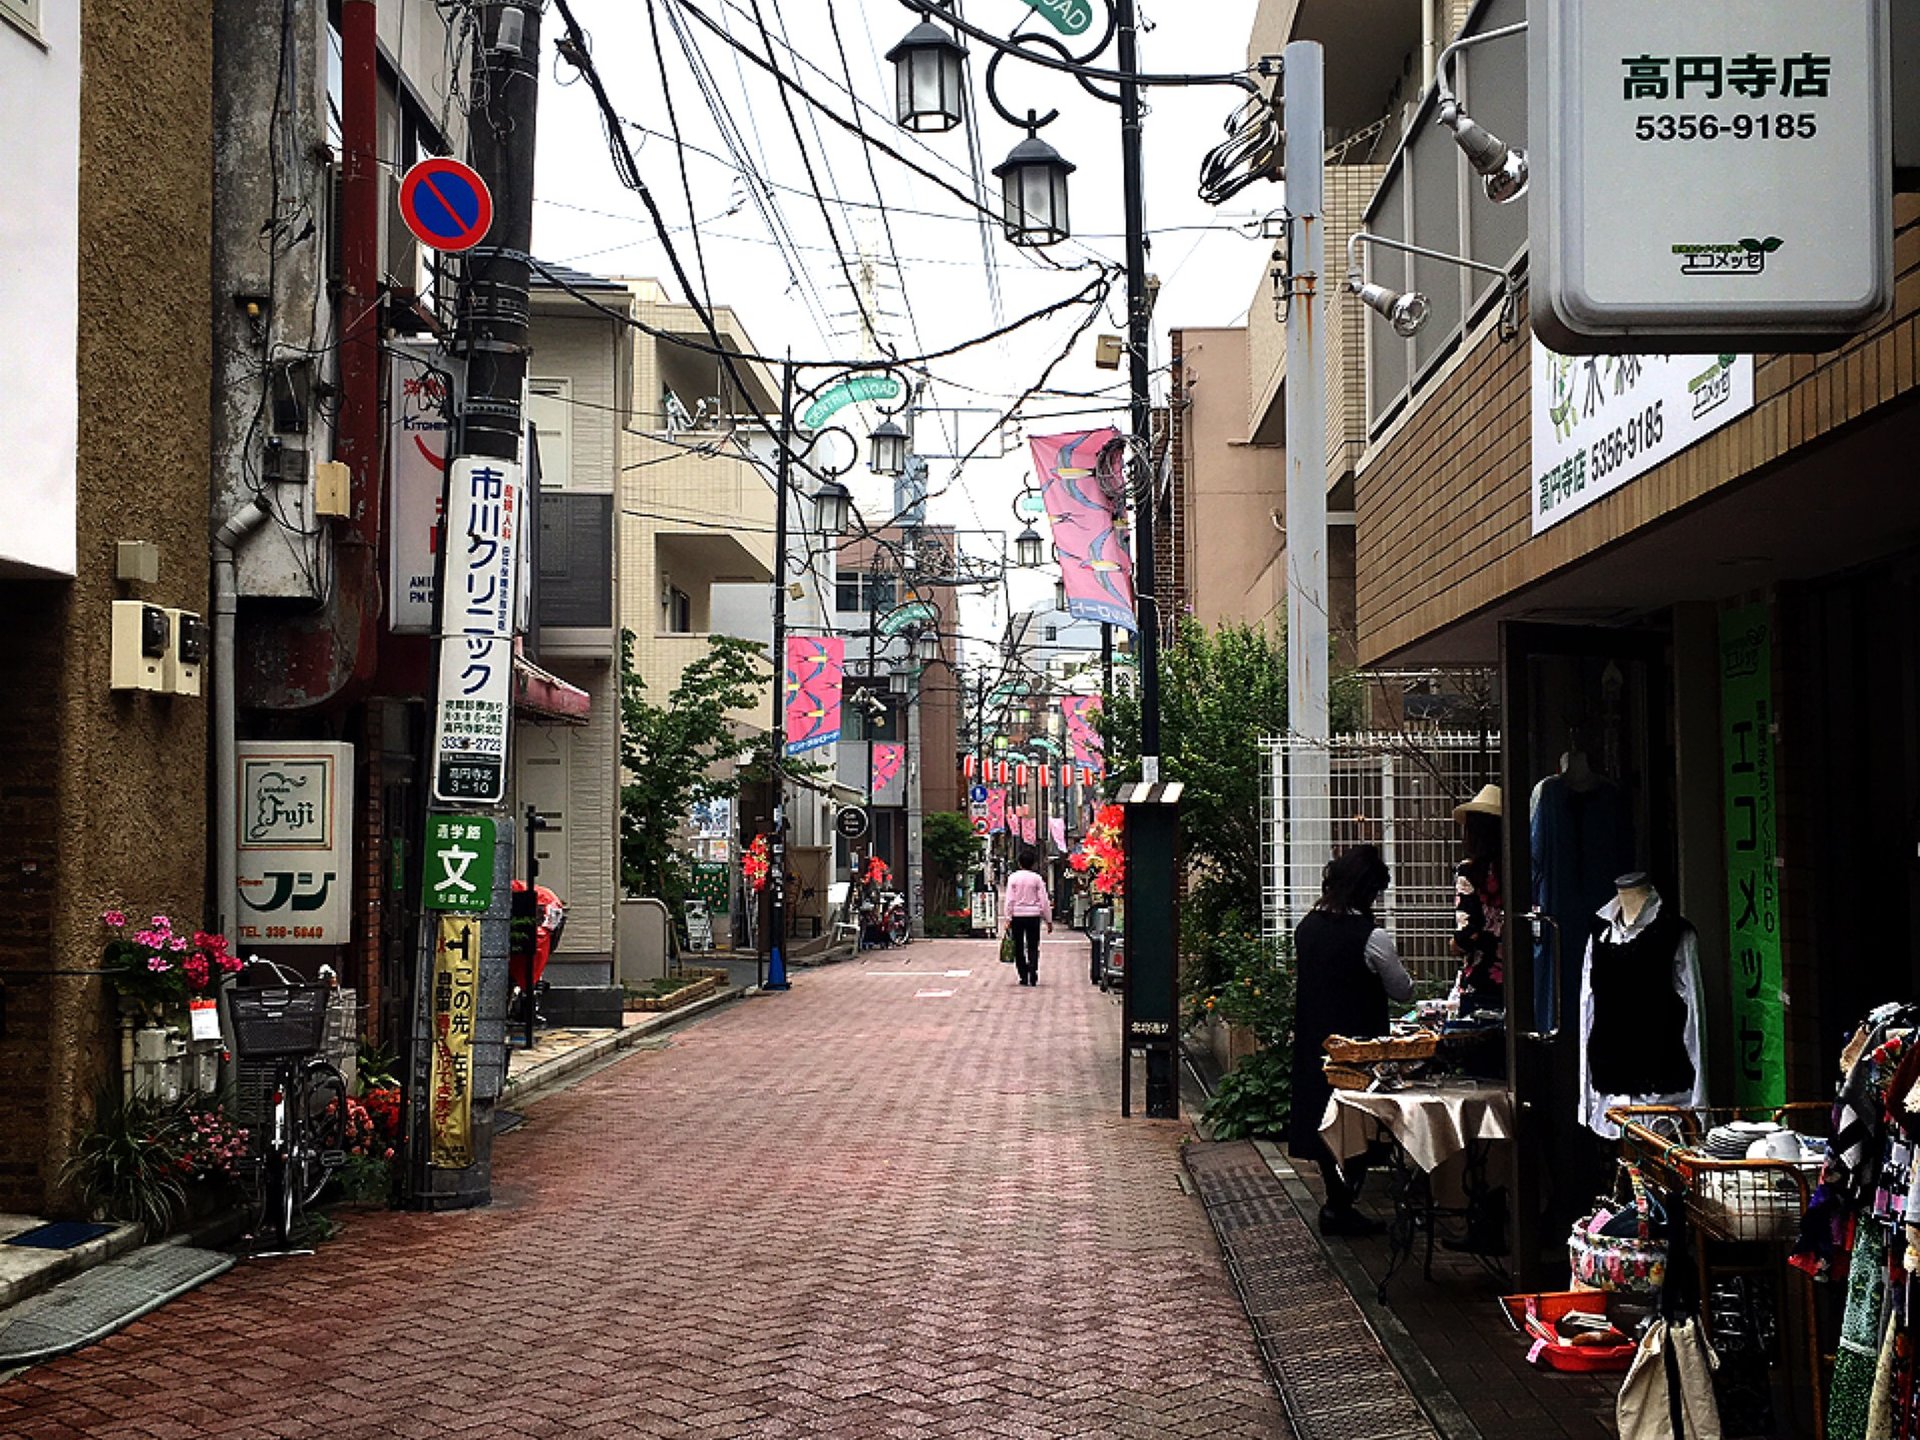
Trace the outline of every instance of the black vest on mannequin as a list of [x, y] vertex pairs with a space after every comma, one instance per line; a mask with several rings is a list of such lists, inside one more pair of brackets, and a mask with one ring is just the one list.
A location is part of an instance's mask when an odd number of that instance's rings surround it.
[[1593, 933], [1590, 979], [1594, 1016], [1586, 1050], [1593, 1089], [1606, 1095], [1654, 1095], [1690, 1091], [1696, 1075], [1686, 1047], [1687, 1005], [1675, 985], [1674, 964], [1682, 939], [1691, 927], [1663, 900], [1659, 913], [1636, 935], [1622, 944], [1612, 941], [1609, 922], [1597, 917]]

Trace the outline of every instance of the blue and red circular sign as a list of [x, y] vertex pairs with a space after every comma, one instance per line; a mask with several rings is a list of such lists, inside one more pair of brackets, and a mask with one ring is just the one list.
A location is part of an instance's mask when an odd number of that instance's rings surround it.
[[400, 211], [410, 232], [425, 245], [442, 251], [457, 252], [472, 248], [484, 238], [492, 221], [493, 203], [486, 184], [472, 167], [450, 158], [431, 158], [415, 164], [403, 175], [399, 195]]

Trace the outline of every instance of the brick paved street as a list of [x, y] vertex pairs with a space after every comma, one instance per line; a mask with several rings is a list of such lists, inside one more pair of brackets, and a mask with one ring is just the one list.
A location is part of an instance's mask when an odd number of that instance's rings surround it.
[[1117, 1117], [1117, 1003], [1087, 986], [1081, 939], [1048, 944], [1039, 989], [1018, 988], [988, 942], [927, 943], [796, 976], [792, 992], [738, 1003], [540, 1103], [496, 1149], [496, 1205], [463, 1215], [366, 1215], [315, 1257], [244, 1265], [97, 1346], [0, 1385], [0, 1434], [38, 1440], [72, 1437], [587, 1437], [1254, 1437], [1287, 1433], [1198, 1202], [1177, 1185], [1180, 1125]]

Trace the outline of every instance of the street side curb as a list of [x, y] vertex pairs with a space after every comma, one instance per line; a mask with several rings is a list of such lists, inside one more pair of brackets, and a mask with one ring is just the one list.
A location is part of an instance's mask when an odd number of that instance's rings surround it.
[[572, 1051], [528, 1073], [508, 1079], [496, 1104], [500, 1105], [525, 1104], [537, 1100], [564, 1081], [614, 1055], [633, 1047], [643, 1040], [733, 1002], [758, 993], [757, 985], [712, 995], [670, 1011], [652, 1013], [614, 1033]]
[[1319, 1209], [1317, 1200], [1273, 1142], [1255, 1139], [1251, 1144], [1270, 1170], [1329, 1265], [1350, 1294], [1393, 1365], [1442, 1440], [1484, 1440], [1477, 1427], [1391, 1308], [1378, 1300], [1378, 1288], [1347, 1247], [1329, 1244], [1315, 1223]]
[[59, 1283], [139, 1248], [144, 1242], [145, 1232], [143, 1226], [122, 1224], [107, 1233], [64, 1252], [32, 1272], [0, 1282], [0, 1312], [48, 1289]]

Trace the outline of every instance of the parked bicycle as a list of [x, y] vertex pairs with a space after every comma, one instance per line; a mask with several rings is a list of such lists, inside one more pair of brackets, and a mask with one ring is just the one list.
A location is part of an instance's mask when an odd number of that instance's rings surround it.
[[315, 1057], [324, 1043], [331, 984], [303, 982], [275, 964], [256, 960], [249, 964], [270, 969], [282, 984], [236, 985], [228, 997], [237, 1056], [244, 1061], [272, 1061], [274, 1068], [258, 1155], [257, 1218], [259, 1228], [283, 1246], [290, 1242], [297, 1219], [315, 1201], [345, 1158], [346, 1084], [338, 1069]]

